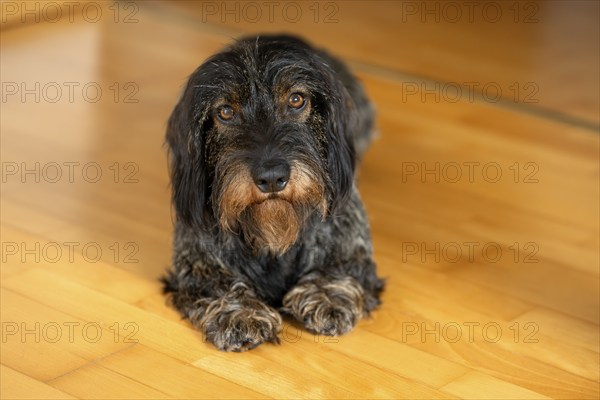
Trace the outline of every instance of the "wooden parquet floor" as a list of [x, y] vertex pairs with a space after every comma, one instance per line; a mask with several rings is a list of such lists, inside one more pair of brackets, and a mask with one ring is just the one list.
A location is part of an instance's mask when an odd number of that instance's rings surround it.
[[[525, 399], [536, 398], [593, 399], [599, 398], [599, 121], [599, 2], [589, 1], [504, 2], [449, 2], [165, 2], [74, 2], [71, 12], [65, 3], [3, 1], [0, 37], [2, 190], [1, 195], [1, 398], [75, 398], [96, 399], [189, 398], [417, 398]], [[335, 339], [313, 336], [287, 321], [280, 346], [267, 344], [243, 355], [217, 352], [202, 337], [165, 304], [157, 279], [170, 263], [172, 226], [164, 137], [166, 120], [188, 75], [208, 56], [241, 34], [284, 31], [299, 34], [345, 59], [364, 83], [377, 108], [379, 136], [360, 167], [359, 186], [370, 217], [378, 269], [388, 282], [381, 308], [349, 334]]]

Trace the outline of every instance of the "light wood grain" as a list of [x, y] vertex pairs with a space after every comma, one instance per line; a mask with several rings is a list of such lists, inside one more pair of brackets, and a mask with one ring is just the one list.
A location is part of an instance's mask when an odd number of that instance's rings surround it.
[[20, 373], [2, 365], [0, 365], [0, 379], [4, 382], [10, 382], [10, 384], [3, 385], [0, 394], [3, 399], [31, 399], [35, 398], [44, 399], [69, 399], [74, 398], [67, 394], [56, 389], [37, 380], [33, 379], [26, 375]]
[[[338, 23], [312, 22], [309, 6], [329, 3], [300, 3], [306, 17], [295, 24], [280, 19], [236, 22], [221, 14], [207, 15], [201, 3], [138, 2], [135, 23], [114, 22], [110, 3], [104, 4], [105, 17], [93, 24], [80, 17], [57, 22], [23, 23], [15, 15], [2, 24], [0, 64], [3, 86], [0, 121], [2, 166], [1, 205], [2, 278], [0, 296], [2, 398], [519, 398], [597, 399], [599, 395], [599, 280], [599, 190], [598, 2], [537, 2], [539, 23], [425, 23], [413, 18], [402, 21], [402, 2], [339, 2]], [[346, 336], [331, 339], [310, 334], [286, 319], [280, 345], [265, 344], [244, 355], [219, 353], [166, 303], [157, 280], [170, 263], [172, 227], [166, 157], [163, 142], [166, 120], [186, 79], [200, 62], [240, 33], [284, 31], [302, 34], [349, 61], [377, 106], [379, 136], [359, 167], [359, 186], [370, 218], [379, 273], [388, 279], [381, 308]], [[538, 103], [435, 98], [435, 94], [402, 95], [409, 85], [467, 81], [509, 83], [535, 81], [540, 87]], [[66, 93], [55, 102], [5, 93], [6, 83], [35, 87], [36, 82], [101, 86], [104, 95], [96, 102], [86, 101], [79, 90], [71, 102]], [[99, 167], [103, 177], [94, 183], [81, 171], [87, 165]], [[496, 182], [482, 168], [491, 163], [503, 173]], [[137, 102], [125, 102], [126, 84], [133, 83]], [[61, 166], [62, 178], [52, 183], [51, 165]], [[451, 168], [459, 166], [463, 177], [453, 182]], [[40, 171], [21, 174], [22, 167], [33, 170], [38, 162]], [[70, 181], [67, 164], [77, 165]], [[477, 165], [471, 180], [467, 165]], [[112, 84], [121, 88], [116, 100]], [[116, 3], [123, 13], [128, 2]]]

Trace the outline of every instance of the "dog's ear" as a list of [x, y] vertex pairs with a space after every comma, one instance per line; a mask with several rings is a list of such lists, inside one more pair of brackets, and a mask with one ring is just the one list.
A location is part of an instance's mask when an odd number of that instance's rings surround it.
[[352, 100], [341, 82], [331, 76], [331, 92], [326, 100], [326, 113], [325, 118], [327, 133], [327, 160], [331, 187], [330, 191], [329, 208], [332, 213], [345, 201], [353, 186], [356, 161], [355, 152], [351, 131], [352, 127], [351, 121], [352, 117]]
[[166, 139], [170, 152], [170, 169], [172, 192], [172, 199], [177, 215], [177, 220], [188, 226], [206, 228], [210, 218], [208, 202], [209, 196], [209, 184], [206, 164], [204, 123], [208, 113], [208, 106], [190, 80], [188, 85], [174, 109], [168, 121]]

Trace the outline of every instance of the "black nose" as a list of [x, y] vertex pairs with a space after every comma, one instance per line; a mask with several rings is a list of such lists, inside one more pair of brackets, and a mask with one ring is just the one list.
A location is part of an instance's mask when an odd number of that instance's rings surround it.
[[273, 193], [278, 192], [284, 189], [289, 181], [290, 173], [290, 168], [288, 164], [282, 161], [268, 161], [254, 169], [253, 174], [252, 172], [254, 182], [261, 192], [266, 193]]

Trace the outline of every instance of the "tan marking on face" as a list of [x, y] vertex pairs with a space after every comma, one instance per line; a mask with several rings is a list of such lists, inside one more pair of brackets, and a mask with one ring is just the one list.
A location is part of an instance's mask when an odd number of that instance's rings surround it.
[[260, 250], [265, 247], [275, 254], [281, 254], [286, 251], [295, 243], [303, 223], [305, 215], [301, 210], [305, 208], [312, 208], [324, 216], [327, 210], [327, 206], [324, 196], [324, 185], [310, 171], [305, 165], [298, 163], [292, 163], [290, 179], [285, 189], [275, 194], [262, 193], [256, 186], [247, 167], [239, 165], [225, 172], [223, 179], [227, 180], [220, 197], [219, 212], [219, 221], [222, 228], [231, 232], [244, 231], [245, 237], [256, 250]]

